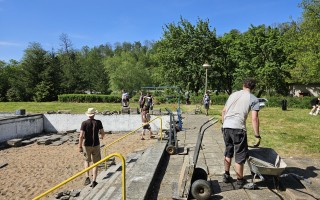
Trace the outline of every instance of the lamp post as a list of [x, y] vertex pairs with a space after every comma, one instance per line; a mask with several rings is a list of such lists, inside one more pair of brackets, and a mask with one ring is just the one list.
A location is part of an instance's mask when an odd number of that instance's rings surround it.
[[207, 72], [209, 67], [210, 67], [212, 66], [207, 63], [204, 63], [203, 66], [204, 67], [206, 71], [205, 84], [205, 94], [207, 91]]

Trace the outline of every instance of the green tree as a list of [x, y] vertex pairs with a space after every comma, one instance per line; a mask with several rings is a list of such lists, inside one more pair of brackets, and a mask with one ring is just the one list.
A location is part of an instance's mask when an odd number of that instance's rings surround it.
[[84, 73], [85, 73], [83, 68], [80, 62], [81, 57], [80, 53], [73, 49], [71, 40], [69, 38], [67, 34], [61, 34], [60, 37], [60, 41], [61, 41], [60, 45], [61, 47], [58, 52], [58, 56], [62, 67], [63, 75], [62, 85], [61, 85], [63, 93], [82, 93], [85, 91], [86, 87], [86, 83], [83, 78]]
[[6, 100], [14, 102], [27, 101], [26, 96], [25, 97], [26, 91], [25, 84], [23, 81], [22, 77], [24, 77], [24, 73], [20, 63], [16, 61], [12, 61], [12, 59], [8, 65], [7, 65], [5, 69], [8, 76], [9, 86], [8, 90], [6, 92]]
[[266, 27], [264, 24], [256, 27], [252, 26], [249, 30], [242, 35], [242, 43], [238, 50], [240, 55], [238, 59], [240, 64], [236, 71], [236, 84], [240, 85], [243, 77], [255, 77], [259, 82], [258, 86], [259, 90], [258, 97], [264, 92], [268, 92], [270, 96], [275, 91], [286, 96], [287, 92], [287, 88], [286, 78], [290, 77], [289, 71], [292, 66], [291, 60], [288, 58], [288, 54], [285, 50], [285, 46], [286, 44], [279, 29], [277, 28]]
[[35, 101], [41, 102], [48, 101], [56, 101], [58, 96], [61, 92], [62, 70], [59, 59], [58, 58], [54, 52], [51, 53], [46, 55], [46, 65], [44, 70], [41, 74], [42, 80], [36, 85], [35, 92], [33, 99]]
[[104, 60], [104, 64], [106, 69], [109, 76], [109, 80], [110, 86], [113, 91], [119, 91], [123, 89], [128, 90], [132, 95], [134, 91], [139, 91], [142, 86], [147, 86], [152, 84], [151, 76], [153, 72], [151, 67], [153, 62], [148, 53], [148, 49], [140, 43], [136, 41], [133, 45], [129, 43], [124, 43], [124, 47], [119, 43], [116, 48], [116, 52], [113, 57], [109, 57]]
[[238, 60], [240, 51], [239, 50], [241, 47], [241, 41], [240, 43], [241, 33], [237, 30], [231, 30], [230, 32], [223, 35], [222, 37], [218, 38], [220, 43], [219, 52], [219, 56], [217, 60], [219, 68], [217, 68], [219, 73], [218, 79], [218, 87], [217, 89], [218, 91], [222, 89], [226, 91], [229, 94], [231, 94], [233, 89], [235, 78], [235, 74], [236, 70], [239, 66], [240, 61], [239, 58]]
[[31, 43], [25, 51], [25, 53], [21, 62], [21, 66], [23, 73], [23, 77], [22, 75], [21, 79], [24, 84], [25, 88], [25, 100], [29, 101], [33, 99], [33, 95], [34, 95], [36, 91], [36, 87], [43, 79], [42, 74], [45, 70], [47, 66], [47, 56], [46, 58], [47, 51], [44, 50], [39, 43], [33, 42], [35, 43]]
[[80, 62], [83, 67], [84, 71], [83, 77], [85, 84], [86, 88], [84, 88], [85, 90], [90, 91], [90, 93], [96, 92], [100, 92], [104, 94], [110, 93], [109, 92], [109, 86], [108, 75], [104, 67], [103, 60], [103, 54], [100, 48], [94, 48], [90, 50], [87, 46], [82, 49], [82, 56]]
[[[165, 26], [163, 37], [157, 44], [157, 61], [159, 64], [160, 69], [157, 71], [163, 79], [163, 84], [179, 86], [184, 89], [188, 87], [192, 91], [197, 93], [204, 88], [205, 74], [205, 69], [201, 66], [207, 61], [211, 66], [215, 66], [214, 61], [216, 57], [216, 48], [218, 45], [218, 39], [217, 41], [215, 30], [210, 30], [209, 20], [203, 21], [205, 20], [198, 19], [197, 24], [193, 25], [188, 21], [181, 18], [178, 24], [171, 23]], [[210, 86], [211, 79], [209, 75], [208, 82]]]
[[6, 93], [9, 88], [9, 84], [8, 77], [6, 75], [5, 66], [6, 68], [6, 63], [4, 61], [0, 61], [0, 102], [5, 101], [6, 101]]
[[291, 41], [290, 45], [294, 47], [293, 55], [296, 60], [296, 66], [291, 72], [293, 78], [292, 82], [309, 83], [319, 83], [320, 71], [320, 50], [319, 46], [320, 36], [320, 0], [303, 0], [300, 5], [303, 9], [303, 14], [301, 23], [296, 25], [292, 27], [292, 33], [296, 35]]

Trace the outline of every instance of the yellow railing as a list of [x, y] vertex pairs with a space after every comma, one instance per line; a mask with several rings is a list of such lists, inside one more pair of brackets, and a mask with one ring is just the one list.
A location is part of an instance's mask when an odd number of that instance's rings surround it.
[[[106, 156], [106, 154], [107, 148], [119, 141], [125, 138], [133, 133], [134, 133], [138, 130], [142, 128], [144, 125], [149, 124], [155, 120], [158, 119], [160, 119], [160, 142], [162, 142], [162, 119], [161, 117], [157, 117], [153, 119], [146, 123], [145, 123], [141, 126], [134, 130], [130, 132], [118, 139], [111, 143], [106, 145], [104, 148], [104, 156]], [[105, 169], [107, 169], [107, 164], [105, 161]]]
[[125, 160], [123, 156], [121, 154], [117, 153], [112, 153], [114, 154], [111, 154], [99, 161], [95, 163], [89, 167], [78, 173], [74, 175], [68, 179], [55, 186], [49, 190], [45, 192], [34, 198], [32, 199], [35, 200], [39, 199], [46, 195], [62, 186], [67, 183], [79, 176], [95, 167], [100, 164], [106, 161], [112, 157], [116, 156], [120, 158], [122, 162], [122, 200], [125, 200], [126, 198], [126, 191], [125, 172]]

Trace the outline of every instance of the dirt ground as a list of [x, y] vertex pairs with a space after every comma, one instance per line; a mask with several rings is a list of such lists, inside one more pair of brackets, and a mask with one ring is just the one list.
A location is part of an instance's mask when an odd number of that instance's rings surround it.
[[[39, 145], [35, 143], [30, 145], [19, 147], [14, 147], [0, 150], [0, 163], [9, 163], [4, 167], [0, 169], [0, 199], [31, 199], [37, 196], [53, 187], [84, 169], [83, 164], [83, 155], [78, 152], [78, 145], [72, 144], [68, 144], [67, 142], [59, 146]], [[152, 139], [140, 140], [139, 133], [134, 133], [121, 141], [112, 145], [107, 151], [107, 155], [113, 153], [121, 153], [125, 158], [128, 153], [143, 150], [157, 142], [157, 139]], [[77, 189], [82, 189], [85, 175], [82, 175], [51, 193], [51, 196], [59, 191]], [[107, 134], [101, 143], [104, 144], [108, 144], [123, 136], [126, 133], [116, 133], [114, 134]], [[102, 151], [102, 156], [104, 155], [104, 151]], [[115, 162], [119, 162], [117, 158]]]

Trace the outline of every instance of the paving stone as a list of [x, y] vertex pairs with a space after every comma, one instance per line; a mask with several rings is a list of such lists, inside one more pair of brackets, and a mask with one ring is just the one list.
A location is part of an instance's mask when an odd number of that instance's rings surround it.
[[56, 141], [50, 144], [53, 146], [58, 146], [64, 143], [66, 141]]
[[20, 147], [22, 144], [22, 139], [10, 139], [12, 140], [8, 140], [7, 143], [9, 145], [13, 147]]
[[53, 142], [61, 139], [61, 135], [53, 135], [48, 138], [49, 139]]
[[67, 130], [66, 133], [72, 133], [76, 132], [76, 129], [71, 129], [73, 130]]
[[49, 139], [41, 139], [37, 141], [37, 144], [40, 145], [47, 145], [51, 144], [51, 140]]
[[34, 141], [30, 140], [24, 140], [20, 143], [22, 143], [22, 145], [28, 145], [34, 143]]

